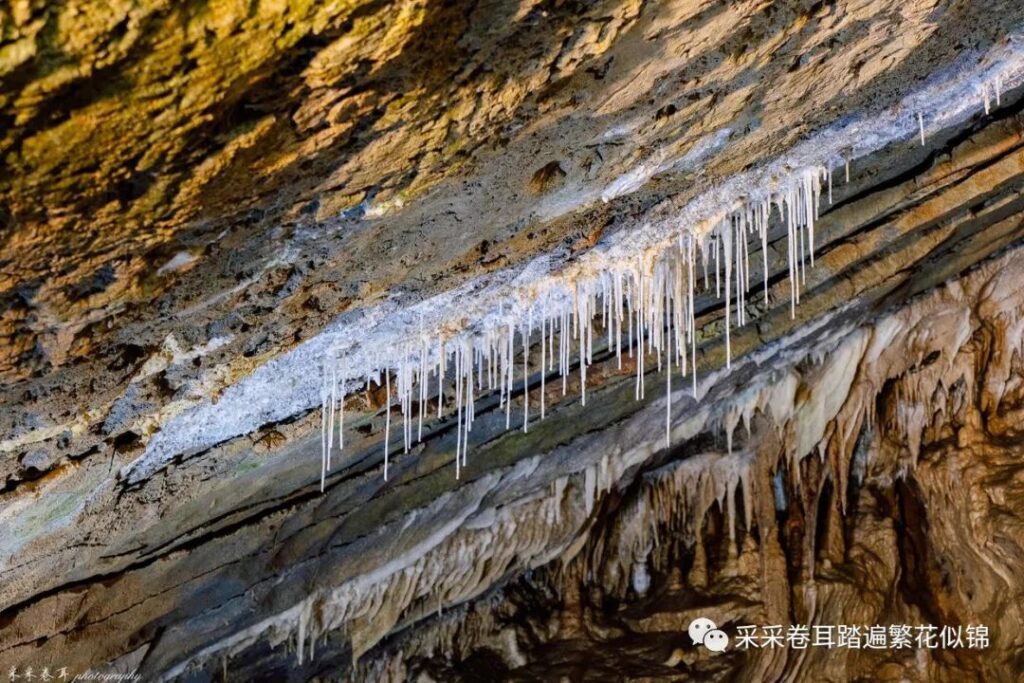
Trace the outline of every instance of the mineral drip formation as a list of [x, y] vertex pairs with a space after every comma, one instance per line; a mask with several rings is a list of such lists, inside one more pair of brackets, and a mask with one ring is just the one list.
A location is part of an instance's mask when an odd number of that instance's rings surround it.
[[[423, 332], [397, 349], [388, 349], [375, 360], [375, 367], [364, 379], [385, 387], [384, 478], [388, 477], [392, 434], [391, 403], [397, 399], [402, 417], [400, 438], [404, 452], [423, 437], [424, 420], [436, 410], [438, 420], [445, 414], [445, 377], [453, 379], [457, 431], [455, 477], [467, 465], [469, 436], [474, 420], [476, 398], [497, 390], [508, 430], [513, 427], [512, 396], [517, 389], [524, 391], [523, 413], [515, 416], [515, 424], [528, 432], [530, 420], [529, 389], [535, 376], [540, 382], [539, 416], [545, 417], [545, 385], [548, 374], [557, 372], [564, 396], [570, 371], [577, 365], [580, 373], [580, 401], [586, 406], [586, 372], [594, 357], [596, 327], [600, 329], [608, 352], [613, 352], [621, 370], [623, 353], [636, 361], [635, 396], [639, 400], [645, 397], [645, 372], [651, 359], [668, 378], [666, 396], [666, 440], [669, 441], [673, 373], [688, 379], [695, 399], [699, 394], [696, 366], [697, 335], [694, 302], [695, 290], [712, 291], [724, 301], [724, 332], [727, 368], [732, 366], [730, 327], [748, 322], [747, 294], [751, 288], [750, 241], [760, 242], [762, 287], [768, 300], [768, 235], [770, 219], [776, 212], [786, 229], [791, 316], [795, 313], [807, 267], [814, 264], [815, 226], [823, 185], [831, 186], [831, 170], [821, 167], [797, 172], [783, 190], [731, 212], [705, 232], [683, 227], [670, 242], [637, 251], [635, 258], [615, 263], [589, 276], [577, 277], [571, 284], [535, 293], [518, 317], [498, 311], [495, 324], [450, 335]], [[321, 490], [336, 446], [343, 448], [345, 396], [353, 388], [346, 379], [345, 359], [330, 355], [324, 362], [321, 416], [322, 438]]]

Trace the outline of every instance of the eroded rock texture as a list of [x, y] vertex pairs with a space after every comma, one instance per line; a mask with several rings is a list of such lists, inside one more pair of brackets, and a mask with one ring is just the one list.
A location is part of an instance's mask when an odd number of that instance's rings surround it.
[[[1020, 497], [1024, 324], [1024, 300], [1018, 288], [1024, 274], [1018, 250], [915, 300], [911, 305], [845, 334], [821, 356], [813, 353], [778, 373], [774, 382], [726, 400], [724, 413], [743, 416], [730, 454], [719, 430], [701, 431], [680, 449], [658, 454], [653, 467], [633, 470], [594, 503], [590, 471], [553, 487], [545, 501], [579, 514], [583, 535], [554, 562], [425, 628], [394, 637], [361, 667], [362, 675], [443, 680], [483, 680], [496, 674], [513, 679], [775, 680], [787, 676], [809, 680], [1014, 680], [1019, 670], [1021, 586], [1019, 582], [1021, 513], [1012, 501]], [[699, 615], [727, 624], [989, 624], [993, 640], [992, 651], [951, 650], [925, 658], [916, 650], [789, 649], [735, 650], [722, 657], [692, 645], [685, 629]], [[491, 530], [466, 531], [471, 546], [493, 541]], [[595, 466], [599, 490], [607, 462]], [[529, 538], [536, 531], [530, 526], [516, 530]]]
[[[0, 667], [137, 670], [147, 679], [569, 680], [1019, 680], [1023, 644], [1020, 461], [1024, 454], [1024, 145], [1019, 88], [977, 95], [977, 113], [916, 137], [915, 111], [898, 111], [902, 94], [981, 64], [989, 51], [1011, 47], [1024, 13], [1018, 2], [439, 2], [23, 2], [0, 9], [0, 383]], [[349, 397], [345, 454], [319, 492], [320, 416], [315, 397], [283, 408], [260, 425], [180, 449], [133, 479], [125, 474], [160, 439], [277, 359], [381, 306], [397, 311], [490, 273], [514, 272], [539, 254], [569, 263], [608, 237], [642, 229], [738, 174], [770, 162], [854, 112], [907, 119], [912, 133], [851, 161], [816, 229], [819, 249], [795, 318], [790, 318], [785, 229], [773, 224], [768, 249], [769, 290], [751, 289], [746, 326], [732, 329], [733, 367], [725, 372], [723, 305], [710, 291], [698, 295], [700, 401], [674, 383], [670, 447], [665, 447], [664, 377], [648, 362], [646, 399], [634, 401], [634, 358], [620, 368], [602, 347], [587, 374], [587, 406], [579, 405], [579, 376], [546, 385], [547, 420], [508, 432], [496, 396], [480, 397], [467, 468], [455, 480], [453, 399], [412, 453], [393, 453], [389, 481], [381, 479], [385, 394], [374, 382]], [[698, 651], [684, 628], [699, 613], [723, 623], [987, 623], [993, 644], [985, 651]], [[290, 388], [267, 384], [271, 402]]]

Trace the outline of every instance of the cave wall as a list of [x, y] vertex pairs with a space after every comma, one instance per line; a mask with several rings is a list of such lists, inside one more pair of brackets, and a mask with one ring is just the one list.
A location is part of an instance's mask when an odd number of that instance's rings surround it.
[[[970, 115], [948, 120], [931, 111], [923, 145], [903, 96], [923, 84], [933, 89], [1013, 42], [1024, 11], [1014, 2], [652, 3], [609, 2], [21, 3], [0, 11], [0, 113], [4, 166], [0, 186], [0, 665], [138, 671], [149, 679], [459, 678], [573, 676], [680, 678], [1016, 680], [1020, 627], [1015, 462], [1021, 451], [1021, 186], [1024, 181], [1020, 88], [1009, 81], [996, 103], [971, 92]], [[836, 165], [834, 196], [820, 207], [817, 259], [794, 317], [790, 313], [784, 227], [774, 222], [768, 240], [768, 296], [753, 287], [747, 305], [750, 323], [732, 330], [733, 366], [726, 371], [722, 301], [704, 290], [697, 299], [699, 401], [674, 382], [669, 445], [665, 443], [665, 377], [649, 368], [645, 399], [634, 401], [635, 358], [619, 366], [603, 347], [586, 373], [587, 406], [579, 404], [580, 376], [546, 383], [547, 419], [508, 432], [496, 396], [481, 397], [466, 470], [455, 480], [453, 398], [410, 453], [392, 452], [389, 481], [382, 479], [386, 395], [371, 381], [346, 401], [346, 450], [320, 490], [320, 418], [316, 372], [276, 375], [277, 364], [373, 311], [397, 312], [485, 277], [513, 277], [540, 255], [568, 265], [681, 209], [708, 191], [828, 135], [855, 112], [906, 125], [910, 133], [862, 154], [846, 139], [849, 181]], [[721, 623], [986, 620], [993, 632], [991, 650], [934, 655], [701, 655], [682, 638], [690, 616], [711, 609]], [[274, 415], [188, 444], [198, 410], [227, 415], [231, 392], [262, 372], [280, 381], [259, 386]], [[131, 470], [158, 443], [173, 443], [151, 469]]]

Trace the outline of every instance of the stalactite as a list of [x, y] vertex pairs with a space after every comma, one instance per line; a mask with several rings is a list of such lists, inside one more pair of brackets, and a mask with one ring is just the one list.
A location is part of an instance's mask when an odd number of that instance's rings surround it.
[[391, 399], [390, 376], [390, 371], [386, 368], [383, 372], [385, 377], [386, 392], [385, 409], [384, 452], [384, 469], [383, 473], [385, 481], [388, 479], [389, 454], [390, 424], [391, 418]]

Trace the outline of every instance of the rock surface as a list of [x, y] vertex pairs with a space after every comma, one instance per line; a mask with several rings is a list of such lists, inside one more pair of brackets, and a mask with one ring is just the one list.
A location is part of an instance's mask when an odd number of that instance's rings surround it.
[[[216, 405], [223, 393], [342, 319], [383, 304], [402, 308], [549, 252], [567, 261], [740, 173], [769, 162], [855, 111], [892, 113], [907, 92], [1005, 45], [1024, 20], [1024, 6], [1011, 2], [469, 2], [23, 2], [0, 11], [0, 146], [6, 171], [0, 180], [0, 666], [137, 670], [148, 679], [405, 679], [434, 680], [555, 679], [1016, 680], [1022, 643], [1019, 459], [1024, 452], [1024, 197], [1020, 91], [1009, 89], [968, 119], [854, 159], [818, 224], [819, 253], [796, 318], [790, 320], [784, 238], [772, 231], [768, 298], [751, 291], [749, 324], [732, 330], [733, 368], [724, 372], [722, 301], [699, 296], [700, 368], [707, 392], [699, 402], [676, 389], [671, 447], [664, 446], [664, 377], [650, 369], [646, 399], [634, 401], [633, 367], [601, 352], [587, 374], [587, 407], [549, 381], [547, 420], [509, 433], [496, 397], [481, 399], [464, 476], [454, 479], [455, 424], [450, 410], [413, 452], [392, 456], [390, 481], [381, 479], [385, 394], [376, 384], [349, 398], [345, 457], [319, 493], [319, 410], [304, 408], [212, 445], [183, 451], [139, 481], [122, 473], [196, 405]], [[697, 614], [712, 614], [719, 624], [987, 623], [993, 643], [988, 650], [707, 653], [690, 645], [684, 627]]]

